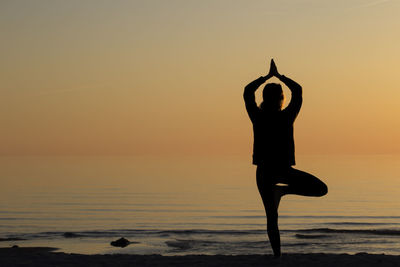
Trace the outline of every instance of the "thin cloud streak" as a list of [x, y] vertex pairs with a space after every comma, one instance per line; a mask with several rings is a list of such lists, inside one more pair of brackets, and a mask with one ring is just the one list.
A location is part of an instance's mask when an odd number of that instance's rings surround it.
[[377, 0], [375, 1], [371, 1], [367, 3], [362, 4], [355, 6], [349, 8], [348, 11], [351, 11], [356, 9], [360, 9], [373, 7], [385, 4], [393, 1], [391, 0]]
[[370, 7], [375, 6], [386, 3], [392, 1], [390, 0], [379, 0], [377, 1], [371, 2], [364, 5], [361, 7]]
[[36, 92], [35, 95], [37, 96], [54, 95], [68, 93], [82, 92], [86, 91], [108, 89], [104, 86], [100, 86], [102, 85], [96, 86], [93, 85], [89, 86], [83, 86], [75, 88], [56, 89], [52, 90], [48, 90]]

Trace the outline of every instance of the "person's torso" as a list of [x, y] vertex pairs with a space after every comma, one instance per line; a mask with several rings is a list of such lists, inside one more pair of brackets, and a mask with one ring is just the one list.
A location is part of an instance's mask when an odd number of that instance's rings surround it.
[[263, 112], [261, 109], [256, 119], [253, 123], [254, 139], [253, 160], [255, 164], [260, 163], [266, 163], [290, 166], [295, 164], [294, 155], [293, 120], [292, 122], [284, 111], [271, 113]]

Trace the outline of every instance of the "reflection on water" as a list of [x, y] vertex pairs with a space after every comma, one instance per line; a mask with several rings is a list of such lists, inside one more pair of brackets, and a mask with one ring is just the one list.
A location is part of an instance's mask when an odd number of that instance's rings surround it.
[[[128, 157], [95, 157], [43, 158], [38, 157], [8, 158], [0, 158], [0, 238], [23, 236], [27, 241], [1, 241], [0, 246], [15, 244], [54, 245], [68, 251], [87, 253], [106, 253], [121, 252], [121, 249], [110, 248], [109, 243], [113, 238], [123, 235], [141, 242], [123, 249], [126, 253], [153, 253], [174, 254], [197, 253], [209, 254], [224, 253], [232, 254], [269, 252], [269, 246], [266, 240], [264, 211], [255, 183], [255, 166], [250, 165], [250, 159], [232, 158], [212, 158], [156, 159]], [[280, 223], [283, 247], [286, 252], [354, 252], [363, 251], [396, 254], [400, 253], [396, 246], [400, 240], [395, 231], [377, 234], [381, 229], [399, 230], [400, 209], [399, 192], [400, 156], [297, 156], [298, 168], [311, 172], [328, 184], [329, 194], [321, 198], [309, 198], [289, 195], [282, 200], [280, 208]], [[63, 232], [73, 232], [82, 234], [78, 239], [68, 239], [62, 236]], [[165, 230], [178, 230], [175, 232], [165, 232]]]

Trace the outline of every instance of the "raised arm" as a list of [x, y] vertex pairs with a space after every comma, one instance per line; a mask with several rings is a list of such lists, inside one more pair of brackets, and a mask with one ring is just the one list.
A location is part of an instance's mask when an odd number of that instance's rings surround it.
[[291, 100], [289, 104], [285, 109], [285, 112], [287, 112], [292, 120], [294, 121], [296, 118], [299, 112], [302, 105], [302, 88], [299, 84], [287, 77], [283, 75], [277, 74], [278, 75], [274, 75], [287, 86], [290, 90], [292, 95]]
[[246, 109], [251, 120], [253, 122], [256, 115], [259, 110], [256, 103], [255, 98], [255, 91], [264, 83], [269, 79], [277, 74], [278, 74], [276, 66], [272, 58], [270, 65], [270, 69], [269, 72], [266, 76], [262, 76], [252, 82], [245, 87], [243, 96], [244, 98]]
[[251, 121], [253, 121], [258, 111], [258, 108], [255, 99], [255, 92], [266, 80], [270, 78], [268, 74], [267, 76], [262, 76], [247, 85], [244, 90], [243, 96], [245, 103], [246, 109], [250, 118]]

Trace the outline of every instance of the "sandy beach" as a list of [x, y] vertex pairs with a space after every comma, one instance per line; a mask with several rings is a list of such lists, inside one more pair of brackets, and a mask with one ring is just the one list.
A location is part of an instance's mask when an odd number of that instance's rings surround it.
[[355, 255], [343, 254], [284, 254], [282, 258], [278, 259], [274, 259], [271, 255], [241, 255], [237, 256], [221, 255], [198, 255], [176, 256], [146, 255], [126, 255], [122, 254], [106, 255], [92, 255], [70, 254], [55, 252], [56, 248], [42, 247], [21, 247], [19, 248], [0, 248], [0, 266], [116, 266], [193, 266], [267, 266], [293, 266], [297, 267], [306, 266], [310, 267], [314, 266], [337, 267], [353, 266], [373, 267], [380, 266], [384, 267], [389, 266], [400, 266], [400, 256], [380, 254], [374, 254], [360, 253]]

